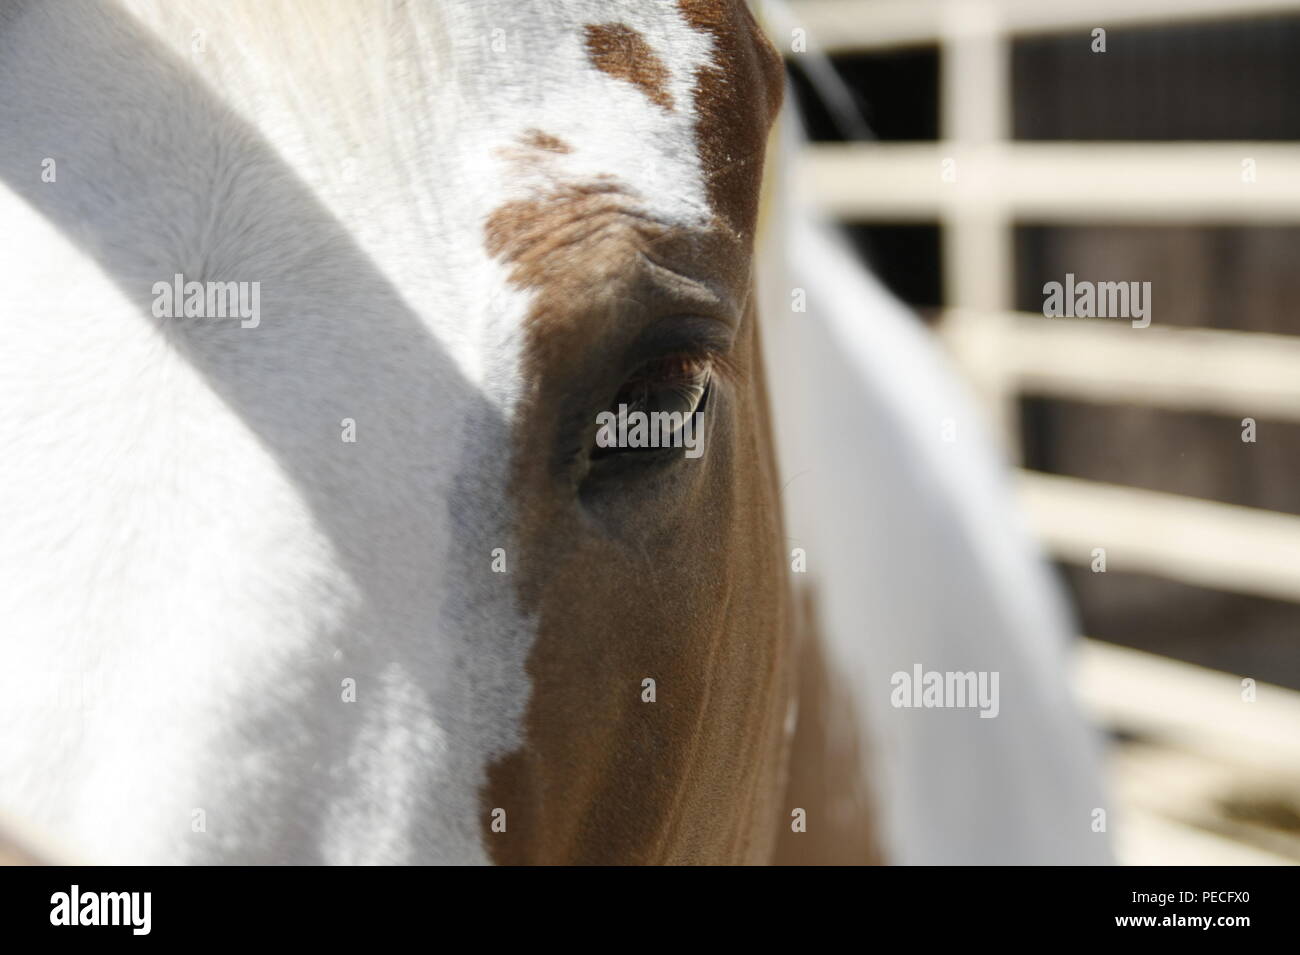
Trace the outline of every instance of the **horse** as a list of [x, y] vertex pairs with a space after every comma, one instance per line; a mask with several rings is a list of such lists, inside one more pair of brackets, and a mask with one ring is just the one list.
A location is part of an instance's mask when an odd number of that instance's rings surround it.
[[[770, 129], [779, 124], [777, 159], [797, 148], [796, 123], [781, 119], [783, 61], [741, 0], [358, 3], [17, 0], [0, 8], [1, 407], [0, 666], [0, 810], [39, 845], [55, 843], [76, 859], [122, 863], [440, 864], [1106, 861], [1091, 742], [1064, 689], [1066, 613], [1035, 553], [1007, 520], [1009, 494], [976, 423], [939, 445], [936, 413], [965, 419], [969, 403], [906, 315], [787, 191], [762, 198]], [[1000, 714], [890, 707], [890, 674], [913, 666], [1001, 673]], [[702, 423], [702, 453], [596, 445], [598, 416], [622, 405], [675, 410]], [[815, 303], [806, 315], [788, 312], [796, 285]]]

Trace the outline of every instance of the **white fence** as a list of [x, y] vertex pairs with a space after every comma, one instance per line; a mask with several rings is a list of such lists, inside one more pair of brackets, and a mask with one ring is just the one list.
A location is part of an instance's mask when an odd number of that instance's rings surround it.
[[[945, 302], [941, 333], [985, 400], [1014, 458], [1016, 402], [1022, 393], [1300, 422], [1300, 337], [1156, 327], [1137, 329], [1111, 322], [1052, 321], [1011, 312], [1014, 224], [1124, 223], [1300, 224], [1300, 145], [1281, 143], [1189, 143], [1011, 142], [1010, 44], [1016, 36], [1075, 31], [1086, 44], [1092, 29], [1300, 13], [1300, 0], [791, 0], [771, 26], [777, 46], [791, 56], [795, 29], [802, 31], [809, 50], [853, 52], [935, 44], [940, 51], [940, 139], [937, 143], [814, 145], [803, 158], [802, 187], [830, 212], [853, 221], [937, 221], [942, 225]], [[1131, 861], [1300, 861], [1300, 841], [1228, 819], [1213, 800], [1262, 766], [1300, 792], [1300, 694], [1269, 686], [1270, 707], [1241, 705], [1237, 677], [1088, 641], [1080, 693], [1101, 720], [1172, 743], [1154, 752], [1126, 746], [1117, 784], [1131, 821], [1121, 847]], [[1054, 556], [1086, 566], [1095, 547], [1106, 545], [1108, 565], [1207, 587], [1300, 602], [1300, 517], [1051, 475], [1022, 472], [1022, 496], [1034, 526]], [[1149, 777], [1153, 765], [1170, 785], [1161, 787]]]

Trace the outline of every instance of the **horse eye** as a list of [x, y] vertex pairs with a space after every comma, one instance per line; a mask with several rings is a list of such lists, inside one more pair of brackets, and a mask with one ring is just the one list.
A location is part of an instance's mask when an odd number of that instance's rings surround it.
[[606, 412], [621, 420], [634, 420], [640, 415], [651, 421], [663, 421], [663, 428], [653, 446], [637, 446], [623, 443], [605, 444], [599, 439], [591, 452], [593, 459], [624, 452], [657, 451], [665, 447], [665, 441], [676, 439], [686, 427], [688, 417], [703, 409], [711, 378], [712, 366], [708, 359], [682, 354], [674, 354], [652, 360], [639, 367], [620, 388]]
[[615, 411], [620, 404], [626, 404], [629, 411], [652, 412], [656, 411], [690, 413], [698, 410], [709, 382], [711, 367], [707, 361], [687, 356], [674, 355], [652, 361], [643, 366], [623, 385], [613, 403]]

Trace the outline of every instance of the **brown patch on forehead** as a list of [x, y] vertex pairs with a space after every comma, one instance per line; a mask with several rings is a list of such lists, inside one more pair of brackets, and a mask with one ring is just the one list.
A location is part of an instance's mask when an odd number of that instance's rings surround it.
[[[625, 264], [627, 251], [644, 248], [667, 231], [665, 226], [637, 211], [627, 191], [614, 177], [604, 176], [582, 183], [558, 183], [539, 197], [505, 202], [486, 219], [485, 242], [489, 254], [512, 266], [509, 278], [515, 286], [546, 291], [567, 286], [577, 273], [593, 279]], [[543, 302], [540, 314], [554, 314]]]
[[566, 142], [560, 138], [544, 132], [538, 129], [530, 129], [524, 135], [522, 142], [525, 147], [551, 153], [562, 154], [572, 153], [572, 147]]
[[673, 110], [674, 100], [667, 87], [670, 76], [668, 69], [638, 31], [619, 22], [585, 26], [587, 53], [595, 68], [613, 77], [630, 82], [641, 90], [651, 102], [667, 110]]
[[521, 197], [503, 202], [484, 221], [484, 247], [491, 257], [509, 267], [508, 280], [515, 287], [536, 292], [524, 325], [531, 332], [545, 335], [553, 326], [571, 326], [591, 319], [600, 304], [615, 306], [625, 295], [642, 296], [655, 292], [642, 285], [654, 269], [708, 277], [712, 288], [726, 288], [725, 295], [735, 302], [748, 272], [749, 250], [722, 230], [691, 229], [658, 218], [641, 195], [616, 176], [607, 173], [569, 178], [557, 153], [568, 150], [567, 144], [535, 128], [524, 133], [515, 143], [496, 151], [528, 191]]
[[573, 148], [565, 141], [539, 129], [533, 128], [524, 132], [516, 143], [497, 149], [496, 154], [510, 163], [516, 173], [546, 173], [547, 166], [559, 156], [571, 153]]
[[714, 42], [713, 63], [696, 71], [694, 101], [697, 113], [696, 132], [699, 152], [714, 213], [746, 239], [752, 239], [757, 213], [765, 142], [770, 125], [779, 110], [783, 98], [784, 70], [781, 58], [755, 22], [743, 0], [677, 0], [684, 17], [692, 27], [710, 35]]

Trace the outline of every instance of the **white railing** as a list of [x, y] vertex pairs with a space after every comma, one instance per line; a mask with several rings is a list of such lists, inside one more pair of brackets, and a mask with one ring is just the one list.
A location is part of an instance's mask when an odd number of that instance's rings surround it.
[[1120, 222], [1263, 224], [1300, 222], [1300, 145], [1252, 142], [1165, 143], [1028, 142], [970, 146], [945, 142], [928, 144], [820, 144], [808, 148], [796, 173], [807, 196], [832, 214], [846, 218], [926, 221], [973, 215], [1014, 219], [1018, 224]]
[[1093, 640], [1083, 640], [1076, 675], [1077, 691], [1087, 709], [1106, 725], [1123, 728], [1134, 739], [1116, 754], [1113, 783], [1120, 806], [1114, 830], [1120, 860], [1150, 864], [1294, 864], [1300, 860], [1300, 835], [1280, 830], [1233, 807], [1251, 807], [1276, 796], [1284, 813], [1287, 795], [1300, 787], [1300, 694], [1261, 682], [1245, 689], [1240, 677]]
[[[945, 312], [940, 332], [986, 402], [1014, 459], [1018, 396], [1032, 394], [1099, 403], [1135, 404], [1224, 415], [1224, 427], [1237, 433], [1242, 417], [1300, 422], [1300, 337], [1169, 327], [1132, 328], [1127, 322], [1048, 319], [1011, 312], [1015, 223], [1300, 224], [1300, 144], [1240, 142], [1184, 143], [1010, 142], [1010, 43], [1016, 36], [1077, 31], [1083, 44], [1095, 29], [1300, 13], [1300, 0], [789, 0], [770, 24], [775, 45], [796, 59], [795, 42], [825, 54], [932, 45], [940, 50], [940, 141], [930, 144], [814, 144], [802, 158], [797, 180], [807, 196], [837, 217], [859, 221], [938, 221], [942, 226]], [[1261, 684], [1258, 703], [1242, 702], [1238, 677], [1086, 640], [1078, 685], [1085, 704], [1105, 723], [1149, 739], [1128, 748], [1116, 780], [1128, 819], [1120, 855], [1138, 861], [1278, 862], [1300, 860], [1300, 840], [1232, 819], [1214, 809], [1236, 784], [1258, 792], [1285, 781], [1300, 787], [1300, 694]], [[1056, 558], [1087, 567], [1104, 547], [1107, 569], [1141, 572], [1209, 588], [1300, 602], [1300, 517], [1060, 476], [1020, 472], [1020, 494], [1034, 528]]]
[[[1017, 455], [1015, 402], [1025, 393], [1104, 403], [1127, 403], [1262, 419], [1300, 420], [1300, 340], [1282, 336], [1154, 326], [1137, 330], [1122, 322], [1055, 321], [1012, 313], [1012, 229], [1014, 223], [1147, 222], [1266, 224], [1300, 222], [1300, 143], [1125, 143], [1008, 141], [1010, 40], [1014, 35], [1212, 18], [1239, 18], [1300, 11], [1300, 0], [929, 0], [791, 0], [780, 21], [780, 31], [804, 30], [810, 50], [860, 50], [930, 42], [940, 48], [942, 138], [938, 143], [814, 145], [801, 160], [799, 179], [806, 195], [835, 216], [860, 221], [939, 221], [943, 227], [944, 300], [951, 305], [941, 324], [942, 335], [988, 405], [1011, 454]], [[1157, 516], [1170, 528], [1204, 520], [1212, 542], [1174, 555], [1172, 545], [1126, 548], [1120, 564], [1176, 579], [1300, 602], [1294, 573], [1265, 566], [1262, 555], [1291, 557], [1296, 518], [1165, 495], [1028, 475], [1022, 485], [1041, 535], [1066, 560], [1102, 544], [1097, 528], [1104, 526], [1125, 540], [1152, 529]], [[1259, 560], [1222, 554], [1243, 554], [1268, 540]], [[793, 34], [773, 38], [791, 52]], [[1138, 522], [1124, 526], [1120, 513]]]
[[[983, 345], [988, 354], [981, 360], [1022, 393], [1102, 404], [1141, 405], [1271, 421], [1300, 422], [1300, 336], [1161, 326], [1133, 329], [1129, 322], [1110, 320], [1056, 320], [1025, 314], [988, 315], [951, 312], [943, 320], [945, 335], [955, 351], [970, 353]], [[1225, 420], [1225, 431], [1237, 431], [1238, 425]]]
[[1063, 561], [1089, 567], [1096, 558], [1094, 550], [1103, 549], [1106, 570], [1144, 573], [1209, 588], [1300, 603], [1300, 517], [1177, 495], [1035, 472], [1020, 472], [1020, 496], [1032, 524], [1052, 555]]
[[792, 16], [820, 48], [833, 53], [931, 45], [966, 32], [995, 32], [1003, 36], [1014, 36], [1212, 19], [1216, 20], [1250, 18], [1296, 11], [1296, 0], [1088, 0], [1074, 3], [1067, 0], [788, 0]]

